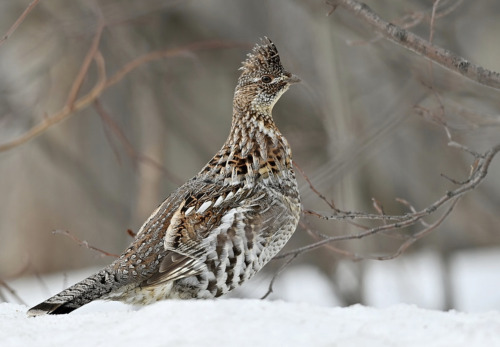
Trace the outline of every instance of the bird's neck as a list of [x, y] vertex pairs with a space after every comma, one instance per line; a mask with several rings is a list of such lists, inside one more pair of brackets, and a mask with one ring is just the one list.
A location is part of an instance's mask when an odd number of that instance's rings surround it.
[[250, 107], [242, 108], [234, 106], [231, 130], [227, 140], [220, 150], [199, 174], [214, 177], [229, 184], [237, 184], [243, 181], [252, 185], [260, 179], [269, 180], [279, 180], [291, 170], [291, 151], [286, 140], [274, 123], [271, 113], [261, 109], [260, 110]]

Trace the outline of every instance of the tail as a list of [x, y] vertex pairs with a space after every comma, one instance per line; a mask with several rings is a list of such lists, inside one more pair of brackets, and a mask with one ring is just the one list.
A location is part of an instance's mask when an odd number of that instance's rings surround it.
[[117, 283], [118, 283], [116, 278], [109, 268], [105, 268], [97, 273], [66, 289], [52, 297], [28, 310], [28, 316], [35, 316], [47, 314], [67, 314], [92, 301], [99, 299], [116, 287]]

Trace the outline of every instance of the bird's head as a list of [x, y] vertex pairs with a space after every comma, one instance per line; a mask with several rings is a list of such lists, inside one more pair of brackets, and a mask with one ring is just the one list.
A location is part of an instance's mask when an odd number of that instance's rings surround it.
[[250, 108], [256, 111], [270, 114], [274, 105], [283, 93], [288, 89], [291, 84], [301, 82], [298, 77], [285, 70], [281, 63], [278, 51], [272, 41], [265, 37], [260, 45], [258, 43], [248, 55], [246, 60], [242, 64], [242, 73], [238, 80], [235, 92], [234, 102], [234, 106], [240, 109]]

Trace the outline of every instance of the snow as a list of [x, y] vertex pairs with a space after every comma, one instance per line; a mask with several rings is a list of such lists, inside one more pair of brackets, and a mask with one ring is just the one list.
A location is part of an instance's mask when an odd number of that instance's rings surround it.
[[[142, 345], [153, 346], [300, 346], [411, 346], [500, 346], [500, 277], [497, 265], [500, 261], [500, 250], [492, 248], [490, 252], [461, 252], [454, 255], [449, 271], [443, 267], [437, 254], [429, 251], [402, 257], [394, 262], [367, 262], [363, 282], [364, 295], [370, 307], [358, 305], [340, 308], [341, 303], [335, 295], [335, 288], [325, 274], [313, 267], [304, 265], [291, 268], [284, 272], [275, 283], [274, 293], [269, 297], [276, 300], [240, 299], [233, 298], [210, 301], [165, 301], [141, 308], [128, 306], [122, 303], [95, 301], [68, 315], [27, 318], [26, 313], [28, 306], [10, 303], [0, 304], [0, 346], [118, 346], [122, 347]], [[21, 278], [8, 283], [30, 307], [98, 270], [94, 268], [62, 274], [55, 274], [39, 278]], [[270, 277], [263, 275], [254, 279], [241, 288], [235, 295], [258, 298], [266, 292]], [[468, 312], [438, 311], [443, 302], [442, 276], [449, 272], [457, 308]], [[344, 270], [347, 274], [336, 282], [348, 280], [348, 265]], [[4, 290], [4, 294], [11, 302], [16, 301]], [[351, 285], [358, 285], [355, 279], [350, 279]]]
[[0, 304], [0, 339], [2, 347], [15, 346], [136, 346], [140, 345], [155, 346], [252, 346], [258, 345], [271, 346], [382, 346], [489, 346], [500, 345], [500, 313], [496, 312], [468, 314], [455, 312], [443, 312], [427, 310], [403, 304], [384, 309], [371, 308], [358, 305], [344, 308], [321, 307], [303, 303], [241, 299], [210, 301], [164, 301], [136, 310], [126, 306], [116, 306], [101, 302], [95, 303], [93, 312], [77, 311], [69, 315], [26, 318], [26, 306], [14, 304]]

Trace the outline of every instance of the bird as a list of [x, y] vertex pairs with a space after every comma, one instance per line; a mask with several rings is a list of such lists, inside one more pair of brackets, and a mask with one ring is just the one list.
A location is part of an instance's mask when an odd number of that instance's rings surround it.
[[284, 69], [275, 44], [265, 36], [247, 55], [240, 68], [241, 72], [234, 92], [232, 121], [229, 135], [222, 147], [196, 175], [168, 196], [143, 224], [129, 247], [110, 265], [28, 310], [28, 317], [49, 314], [67, 314], [94, 300], [113, 300], [135, 305], [145, 305], [166, 299], [212, 299], [222, 296], [247, 281], [259, 271], [282, 249], [295, 231], [300, 217], [301, 202], [293, 166], [291, 149], [286, 139], [277, 128], [272, 116], [273, 106], [291, 85], [300, 82], [300, 78]]

